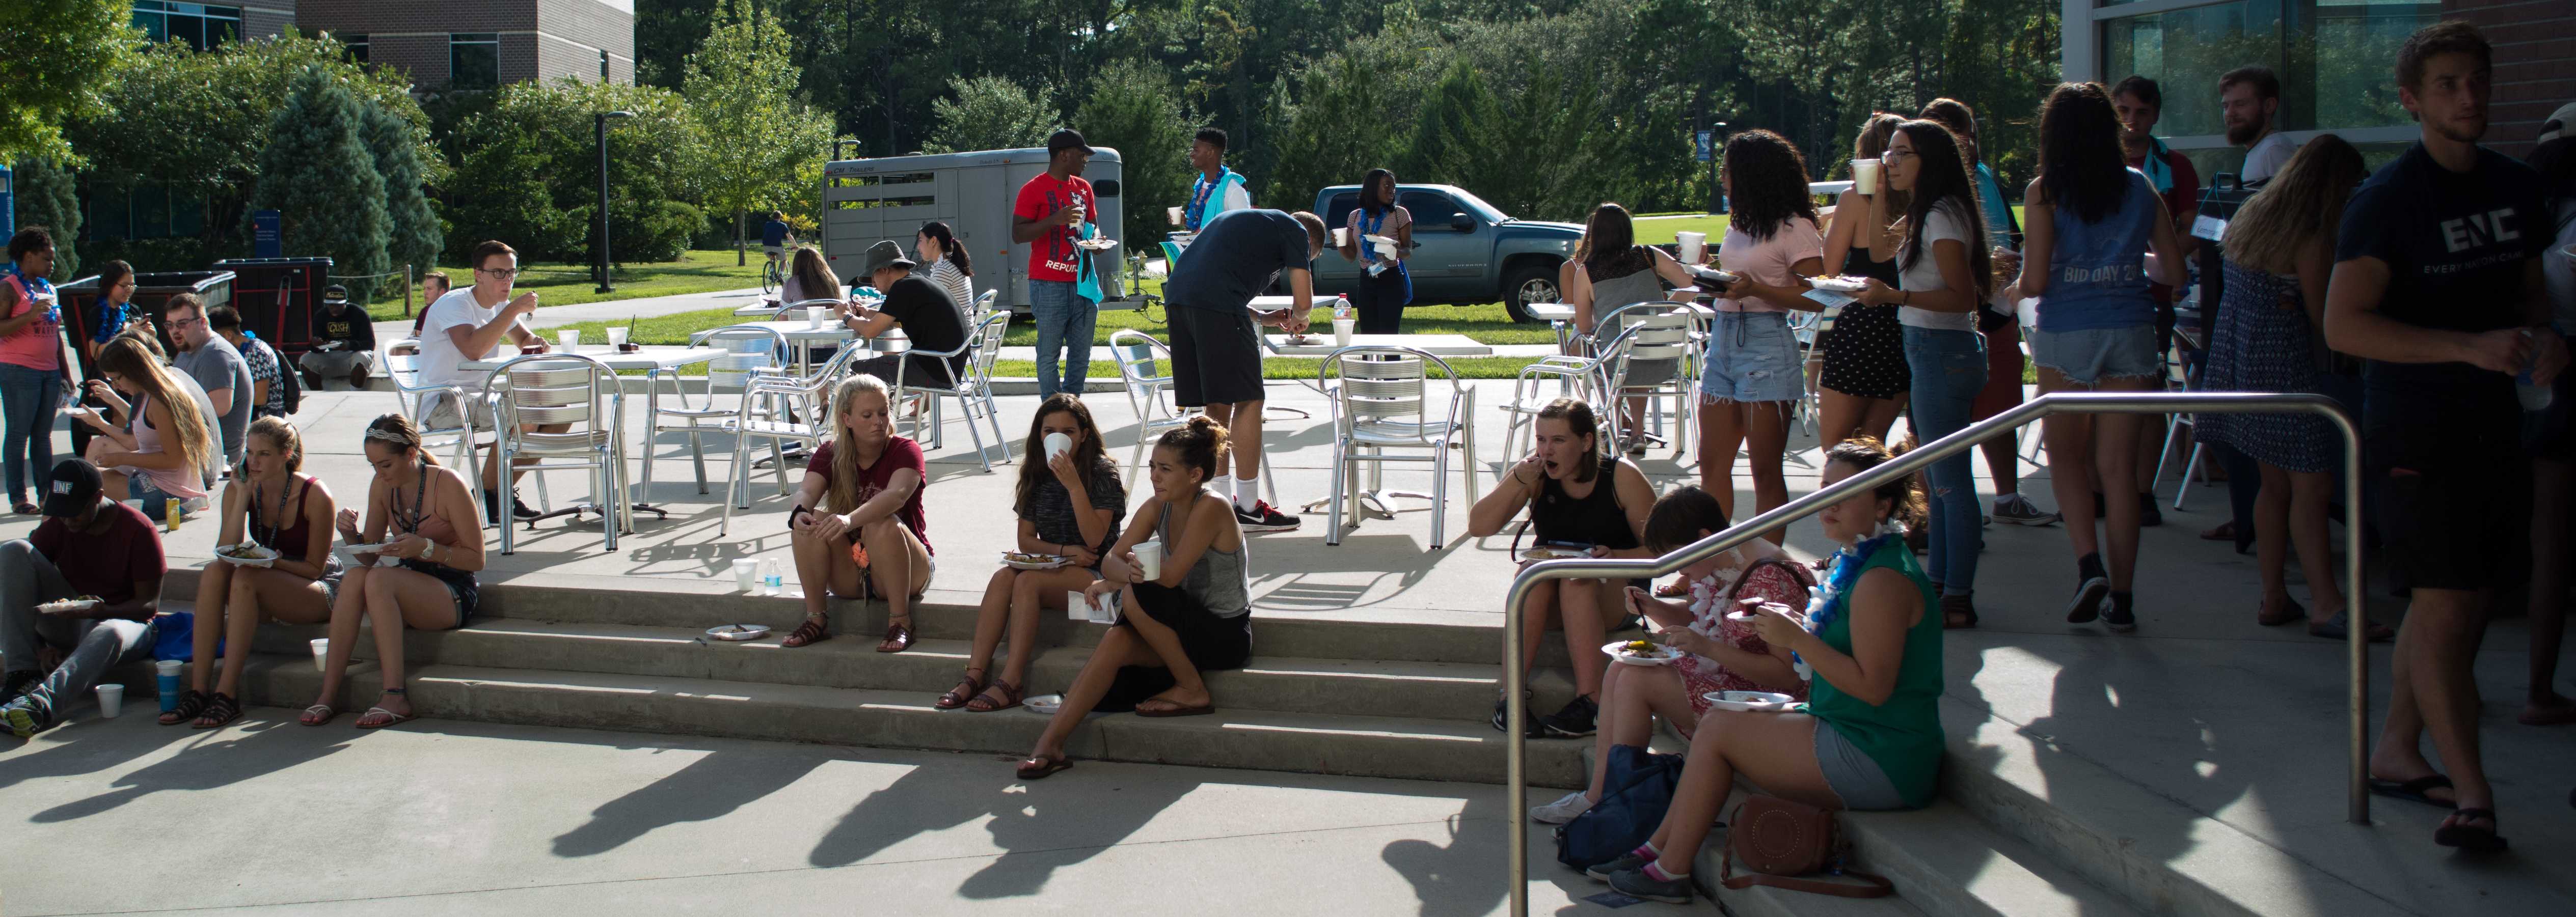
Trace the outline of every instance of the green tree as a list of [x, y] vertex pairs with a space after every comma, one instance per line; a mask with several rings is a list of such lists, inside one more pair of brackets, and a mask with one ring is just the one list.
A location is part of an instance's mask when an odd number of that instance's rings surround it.
[[595, 142], [593, 112], [634, 111], [636, 118], [612, 122], [607, 137], [613, 252], [630, 260], [667, 260], [698, 230], [687, 211], [666, 205], [690, 197], [689, 177], [699, 175], [697, 125], [678, 93], [652, 86], [564, 80], [515, 83], [495, 90], [489, 107], [463, 117], [450, 141], [463, 154], [451, 180], [441, 187], [447, 197], [448, 251], [464, 251], [486, 238], [507, 241], [522, 253], [523, 260], [579, 263], [591, 260], [595, 241], [601, 158]]
[[1258, 198], [1276, 206], [1303, 209], [1321, 187], [1356, 181], [1368, 169], [1388, 164], [1401, 147], [1399, 136], [1386, 125], [1405, 123], [1409, 113], [1391, 110], [1399, 94], [1391, 91], [1388, 73], [1401, 67], [1400, 58], [1365, 43], [1358, 43], [1306, 71], [1299, 82], [1302, 93], [1281, 142], [1278, 163]]
[[0, 6], [0, 163], [33, 156], [77, 164], [79, 158], [63, 133], [65, 122], [96, 116], [107, 109], [104, 88], [113, 84], [132, 47], [140, 43], [131, 23], [131, 3], [124, 0], [13, 0]]
[[1029, 147], [1040, 144], [1060, 119], [1051, 91], [1043, 87], [1031, 90], [1002, 77], [987, 76], [951, 81], [954, 100], [942, 98], [931, 105], [936, 125], [922, 145], [922, 151], [933, 153]]
[[280, 211], [282, 250], [299, 255], [327, 255], [334, 260], [334, 272], [350, 277], [384, 273], [387, 261], [386, 246], [393, 225], [386, 211], [386, 189], [363, 135], [366, 116], [363, 104], [328, 69], [312, 66], [294, 79], [284, 102], [269, 122], [267, 142], [257, 158], [259, 180], [252, 197], [252, 207]]
[[1122, 237], [1134, 244], [1164, 224], [1164, 208], [1185, 204], [1194, 173], [1188, 162], [1188, 150], [1203, 121], [1182, 109], [1173, 85], [1162, 69], [1148, 62], [1130, 59], [1113, 63], [1097, 75], [1092, 95], [1081, 105], [1074, 122], [1093, 145], [1117, 149], [1122, 159]]
[[1508, 120], [1501, 104], [1473, 64], [1463, 58], [1454, 58], [1417, 113], [1403, 153], [1393, 164], [1400, 182], [1448, 183], [1474, 190], [1509, 210], [1511, 203], [1496, 197], [1509, 174], [1522, 172], [1531, 163], [1521, 156], [1495, 156], [1497, 150], [1518, 147], [1526, 154], [1545, 155], [1540, 151], [1509, 142], [1515, 125]]
[[16, 222], [20, 227], [43, 226], [49, 229], [55, 240], [56, 256], [51, 277], [63, 283], [77, 277], [81, 262], [76, 248], [83, 224], [83, 215], [76, 191], [76, 182], [71, 171], [42, 160], [24, 160], [15, 167], [13, 180], [16, 193]]
[[745, 263], [745, 217], [751, 209], [780, 207], [799, 197], [797, 183], [813, 172], [827, 155], [832, 133], [828, 120], [796, 97], [802, 70], [790, 61], [790, 39], [775, 16], [742, 0], [727, 0], [702, 48], [688, 58], [682, 91], [706, 141], [697, 181], [712, 209], [732, 214], [738, 264]]
[[387, 251], [394, 268], [408, 266], [418, 273], [433, 270], [444, 244], [444, 230], [426, 195], [424, 169], [420, 157], [419, 128], [381, 106], [370, 106], [366, 110], [363, 135], [376, 169], [385, 184], [386, 208], [390, 221]]

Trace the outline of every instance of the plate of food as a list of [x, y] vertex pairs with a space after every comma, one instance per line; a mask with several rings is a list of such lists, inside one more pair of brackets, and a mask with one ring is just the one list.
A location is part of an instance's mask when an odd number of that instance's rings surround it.
[[1524, 561], [1535, 561], [1559, 559], [1580, 559], [1593, 557], [1588, 549], [1571, 546], [1539, 546], [1523, 549], [1519, 558]]
[[1842, 277], [1818, 277], [1809, 279], [1810, 286], [1815, 289], [1850, 294], [1856, 294], [1866, 289], [1865, 278], [1844, 276]]
[[1047, 570], [1061, 568], [1067, 563], [1067, 558], [1061, 555], [1030, 553], [1011, 551], [1002, 554], [1004, 565], [1015, 569], [1028, 570]]
[[59, 613], [85, 611], [95, 608], [104, 601], [95, 595], [85, 595], [77, 597], [42, 603], [36, 606], [39, 612], [48, 613]]
[[1644, 640], [1612, 641], [1604, 645], [1602, 651], [1616, 661], [1625, 664], [1648, 666], [1668, 665], [1683, 655], [1681, 650]]
[[1078, 240], [1075, 244], [1079, 247], [1089, 250], [1104, 250], [1116, 247], [1119, 240], [1107, 238]]
[[269, 567], [279, 556], [277, 552], [252, 541], [245, 541], [239, 544], [220, 547], [215, 552], [217, 556], [238, 566], [257, 567]]
[[1782, 693], [1750, 691], [1720, 691], [1704, 693], [1703, 698], [1715, 709], [1752, 712], [1782, 712], [1791, 708], [1796, 702], [1791, 696]]
[[729, 642], [736, 642], [756, 640], [766, 636], [770, 631], [769, 626], [754, 624], [732, 624], [709, 628], [704, 634], [710, 639]]

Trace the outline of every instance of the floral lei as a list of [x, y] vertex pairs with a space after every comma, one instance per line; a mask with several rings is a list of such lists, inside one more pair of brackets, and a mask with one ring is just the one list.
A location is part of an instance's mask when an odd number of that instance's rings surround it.
[[[1871, 557], [1892, 540], [1901, 538], [1903, 533], [1901, 527], [1839, 550], [1832, 558], [1832, 570], [1824, 581], [1809, 589], [1811, 597], [1807, 613], [1807, 631], [1821, 635], [1834, 620], [1838, 618], [1847, 605], [1846, 599]], [[1793, 650], [1792, 657], [1803, 678], [1807, 675], [1807, 666]]]

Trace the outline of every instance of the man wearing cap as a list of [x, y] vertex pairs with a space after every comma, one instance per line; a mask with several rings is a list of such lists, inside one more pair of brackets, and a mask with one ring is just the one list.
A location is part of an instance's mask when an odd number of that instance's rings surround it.
[[953, 388], [966, 359], [962, 349], [968, 333], [962, 309], [941, 288], [924, 278], [911, 276], [917, 264], [905, 255], [899, 243], [889, 240], [875, 243], [863, 253], [861, 268], [870, 285], [885, 295], [876, 307], [854, 306], [842, 319], [860, 338], [873, 339], [893, 328], [901, 328], [915, 354], [958, 352], [952, 357], [884, 355], [856, 362], [851, 369], [910, 387]]
[[364, 390], [372, 368], [376, 345], [371, 319], [365, 311], [349, 301], [345, 287], [335, 283], [325, 289], [322, 304], [311, 323], [318, 339], [315, 347], [300, 358], [299, 365], [305, 373], [308, 389], [321, 390], [325, 378], [345, 378], [354, 389]]
[[[0, 696], [0, 717], [20, 739], [52, 726], [63, 706], [77, 701], [115, 667], [148, 657], [154, 645], [157, 602], [167, 567], [155, 526], [132, 507], [103, 499], [101, 474], [95, 466], [77, 458], [58, 463], [46, 482], [41, 510], [46, 518], [27, 539], [0, 543]], [[62, 663], [47, 674], [40, 669], [38, 647], [67, 651]], [[83, 597], [97, 601], [73, 605], [46, 604]]]
[[[1018, 191], [1013, 213], [1013, 243], [1029, 246], [1030, 306], [1037, 327], [1036, 370], [1041, 399], [1060, 391], [1083, 392], [1086, 380], [1098, 305], [1077, 294], [1082, 250], [1073, 243], [1098, 231], [1089, 221], [1097, 209], [1092, 186], [1081, 176], [1094, 152], [1077, 130], [1057, 130], [1048, 140], [1049, 164], [1046, 172], [1029, 180]], [[1060, 378], [1057, 371], [1059, 349], [1066, 361]]]

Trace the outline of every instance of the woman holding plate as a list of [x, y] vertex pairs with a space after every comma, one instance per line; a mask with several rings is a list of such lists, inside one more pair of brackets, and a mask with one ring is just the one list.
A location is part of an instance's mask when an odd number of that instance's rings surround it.
[[[396, 414], [377, 417], [364, 431], [364, 456], [375, 470], [362, 532], [356, 511], [343, 509], [334, 520], [343, 539], [360, 550], [336, 595], [320, 694], [299, 720], [307, 727], [330, 722], [362, 617], [371, 619], [383, 681], [382, 698], [354, 723], [360, 729], [382, 728], [416, 718], [406, 696], [403, 639], [405, 629], [450, 630], [464, 626], [480, 601], [476, 573], [485, 567], [482, 521], [463, 476], [437, 464], [422, 447], [420, 430], [409, 418]], [[377, 566], [384, 557], [397, 561], [393, 566]]]
[[[1033, 419], [1015, 492], [1016, 548], [989, 582], [979, 613], [970, 657], [960, 684], [934, 701], [937, 708], [989, 712], [1021, 705], [1041, 610], [1066, 610], [1068, 593], [1083, 590], [1099, 579], [1100, 565], [1121, 528], [1125, 496], [1117, 465], [1105, 455], [1100, 433], [1086, 405], [1072, 392], [1060, 392], [1045, 399]], [[1002, 678], [987, 680], [987, 671], [1008, 623], [1009, 651]]]
[[[1397, 180], [1389, 169], [1380, 168], [1369, 171], [1361, 182], [1360, 205], [1348, 214], [1339, 251], [1344, 258], [1362, 263], [1362, 275], [1353, 301], [1357, 311], [1357, 332], [1364, 334], [1399, 334], [1404, 310], [1413, 295], [1405, 260], [1411, 248], [1413, 228], [1410, 210], [1397, 204]], [[1386, 253], [1369, 239], [1370, 235], [1393, 240], [1393, 253]]]
[[[218, 728], [240, 716], [239, 686], [258, 623], [265, 618], [296, 624], [318, 624], [329, 620], [342, 570], [331, 548], [334, 507], [332, 493], [315, 478], [299, 473], [304, 453], [298, 431], [281, 417], [264, 417], [248, 428], [245, 458], [232, 486], [225, 489], [219, 547], [200, 579], [194, 610], [192, 684], [173, 710], [160, 714], [162, 726], [193, 720], [197, 729]], [[225, 655], [211, 695], [207, 694], [219, 638], [235, 651]]]

